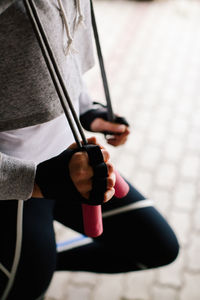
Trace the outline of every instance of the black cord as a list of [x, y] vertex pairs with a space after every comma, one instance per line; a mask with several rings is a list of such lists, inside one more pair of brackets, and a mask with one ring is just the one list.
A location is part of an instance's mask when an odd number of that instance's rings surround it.
[[101, 48], [98, 31], [96, 21], [92, 0], [90, 0], [91, 10], [92, 23], [95, 40], [98, 57], [101, 73], [104, 89], [106, 101], [107, 103], [108, 117], [108, 121], [113, 122], [115, 121], [115, 117], [113, 112], [110, 94], [109, 89], [108, 82], [104, 65], [104, 62]]
[[[76, 130], [71, 116], [66, 105], [66, 100], [68, 105], [79, 133], [83, 141], [83, 144], [87, 145], [87, 140], [83, 131], [82, 127], [75, 111], [71, 100], [68, 93], [64, 82], [59, 69], [58, 68], [53, 52], [51, 48], [43, 27], [38, 15], [35, 5], [32, 0], [24, 0], [24, 4], [26, 8], [35, 32], [37, 38], [39, 43], [45, 60], [52, 79], [58, 95], [65, 114], [68, 121], [76, 142], [81, 149], [82, 145], [78, 135], [77, 130]], [[63, 96], [64, 93], [64, 98]]]

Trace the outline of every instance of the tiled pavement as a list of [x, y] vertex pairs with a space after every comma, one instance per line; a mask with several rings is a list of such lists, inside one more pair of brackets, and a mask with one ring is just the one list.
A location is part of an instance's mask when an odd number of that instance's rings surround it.
[[[126, 116], [130, 122], [132, 131], [130, 138], [126, 145], [117, 149], [107, 147], [111, 153], [112, 160], [117, 168], [145, 195], [155, 200], [155, 204], [171, 224], [178, 236], [181, 246], [180, 254], [177, 260], [169, 266], [155, 270], [116, 275], [99, 275], [87, 273], [76, 273], [66, 272], [56, 273], [47, 294], [46, 300], [196, 300], [200, 300], [200, 187], [199, 179], [200, 163], [200, 48], [200, 2], [191, 0], [158, 0], [143, 3], [123, 0], [95, 0], [95, 7], [111, 90], [112, 98], [115, 111]], [[100, 81], [98, 64], [94, 69], [88, 73], [86, 80], [92, 95], [96, 99], [103, 97], [102, 87]], [[56, 231], [58, 240], [63, 240], [75, 234], [55, 222]], [[97, 135], [101, 142], [105, 144], [103, 137]]]

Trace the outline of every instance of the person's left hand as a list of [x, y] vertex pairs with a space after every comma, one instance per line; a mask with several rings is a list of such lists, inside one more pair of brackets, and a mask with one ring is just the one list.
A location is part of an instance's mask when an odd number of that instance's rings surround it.
[[106, 132], [104, 131], [112, 132], [113, 134], [106, 138], [108, 143], [109, 144], [113, 146], [117, 146], [125, 144], [128, 138], [128, 136], [130, 133], [129, 127], [123, 124], [113, 123], [105, 120], [101, 118], [97, 118], [91, 123], [90, 127], [92, 131], [97, 132]]

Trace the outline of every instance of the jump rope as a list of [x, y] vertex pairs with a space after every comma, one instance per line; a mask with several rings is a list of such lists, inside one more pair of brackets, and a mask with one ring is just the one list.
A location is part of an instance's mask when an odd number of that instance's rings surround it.
[[[107, 172], [106, 164], [103, 171], [101, 166], [101, 172], [95, 172], [98, 168], [104, 162], [102, 154], [99, 146], [93, 145], [89, 145], [68, 93], [63, 79], [47, 37], [41, 21], [35, 4], [33, 0], [23, 0], [25, 6], [43, 55], [61, 104], [66, 117], [73, 134], [75, 140], [80, 151], [86, 151], [88, 154], [90, 164], [93, 168], [94, 174], [94, 179], [93, 186], [88, 203], [82, 203], [82, 209], [84, 232], [88, 237], [96, 237], [102, 234], [103, 230], [101, 205], [104, 199], [104, 194], [106, 190], [106, 184], [104, 179]], [[103, 84], [107, 106], [108, 115], [107, 113], [108, 121], [128, 125], [127, 121], [123, 118], [115, 116], [113, 112], [110, 94], [104, 64], [94, 11], [92, 0], [90, 0], [92, 23], [96, 46]], [[11, 271], [1, 268], [8, 277], [8, 283], [2, 296], [1, 300], [6, 300], [13, 284], [20, 258], [22, 243], [23, 207], [23, 200], [18, 200], [17, 217], [15, 252]], [[116, 170], [115, 173], [116, 177], [115, 192], [115, 196], [118, 198], [122, 198], [126, 196], [129, 190], [129, 186], [119, 174]], [[111, 132], [105, 132], [105, 134], [114, 134]], [[94, 184], [95, 180], [96, 176], [96, 184]]]
[[[61, 73], [57, 64], [55, 56], [50, 45], [42, 23], [39, 17], [36, 6], [33, 0], [23, 0], [32, 24], [50, 74], [65, 114], [73, 134], [75, 140], [80, 151], [85, 151], [88, 153], [90, 165], [93, 167], [94, 174], [93, 179], [94, 179], [93, 186], [90, 197], [87, 204], [83, 203], [82, 206], [84, 229], [85, 235], [92, 237], [98, 237], [103, 231], [101, 211], [101, 205], [104, 199], [104, 193], [106, 189], [104, 178], [107, 170], [106, 165], [104, 170], [102, 170], [104, 160], [99, 146], [93, 145], [89, 145], [86, 138], [78, 117], [74, 108]], [[113, 122], [122, 123], [127, 125], [127, 122], [122, 118], [120, 118], [120, 122], [116, 118], [113, 113], [112, 107], [106, 74], [99, 40], [93, 6], [91, 1], [92, 22], [99, 60], [108, 109], [109, 119]], [[124, 197], [127, 193], [129, 188], [127, 184], [118, 173], [116, 183], [117, 197], [119, 198]], [[101, 170], [97, 169], [101, 164]]]

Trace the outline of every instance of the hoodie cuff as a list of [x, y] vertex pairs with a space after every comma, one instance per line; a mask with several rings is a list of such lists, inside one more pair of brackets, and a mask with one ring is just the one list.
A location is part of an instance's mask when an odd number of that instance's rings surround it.
[[0, 156], [0, 200], [14, 200], [12, 199], [21, 200], [26, 200], [31, 198], [32, 193], [34, 185], [35, 175], [36, 169], [36, 165], [34, 162], [18, 159], [1, 153]]

